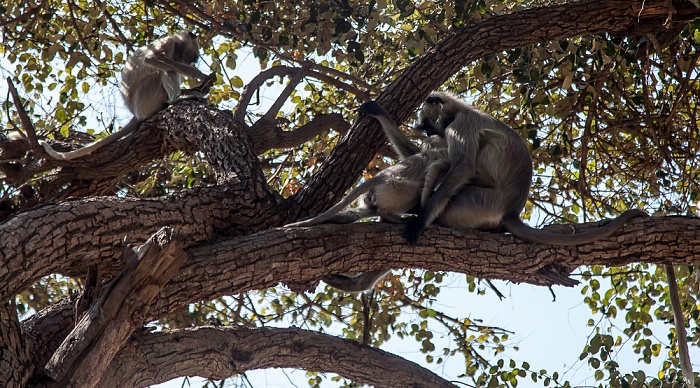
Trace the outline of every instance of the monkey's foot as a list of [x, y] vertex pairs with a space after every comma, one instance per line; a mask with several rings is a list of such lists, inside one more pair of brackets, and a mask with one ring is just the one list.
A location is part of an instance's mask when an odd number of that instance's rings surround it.
[[424, 221], [420, 217], [416, 217], [409, 220], [405, 229], [404, 234], [406, 241], [409, 246], [416, 246], [419, 238], [426, 226]]

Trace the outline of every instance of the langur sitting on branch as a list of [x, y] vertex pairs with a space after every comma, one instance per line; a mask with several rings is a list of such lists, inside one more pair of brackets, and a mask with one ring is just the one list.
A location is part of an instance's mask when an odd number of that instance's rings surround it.
[[125, 102], [134, 117], [123, 129], [77, 150], [68, 152], [57, 152], [46, 142], [40, 142], [47, 153], [55, 159], [70, 160], [86, 155], [131, 133], [137, 129], [143, 121], [157, 112], [170, 103], [177, 101], [181, 96], [182, 92], [180, 88], [182, 75], [203, 81], [201, 85], [196, 88], [187, 90], [191, 95], [183, 98], [201, 97], [211, 86], [214, 80], [214, 74], [207, 76], [194, 66], [199, 57], [199, 45], [195, 34], [188, 32], [159, 38], [146, 46], [140, 48], [128, 59], [121, 74], [122, 79], [120, 89]]

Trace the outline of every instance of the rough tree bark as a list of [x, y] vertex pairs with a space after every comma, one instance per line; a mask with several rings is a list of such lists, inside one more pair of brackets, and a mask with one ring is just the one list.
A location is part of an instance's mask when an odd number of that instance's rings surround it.
[[[700, 220], [680, 217], [636, 219], [610, 239], [575, 248], [555, 248], [523, 243], [508, 235], [430, 227], [418, 248], [404, 246], [400, 226], [380, 225], [323, 226], [290, 230], [272, 228], [330, 206], [351, 185], [383, 142], [381, 129], [368, 119], [355, 124], [309, 183], [292, 199], [285, 200], [266, 185], [256, 155], [264, 149], [263, 142], [290, 145], [270, 120], [248, 127], [236, 116], [187, 101], [154, 116], [133, 135], [85, 159], [67, 164], [43, 159], [27, 170], [11, 171], [13, 179], [22, 183], [38, 172], [56, 169], [54, 186], [39, 197], [40, 201], [109, 193], [109, 184], [133, 167], [177, 149], [202, 152], [217, 174], [218, 186], [192, 189], [164, 197], [142, 200], [111, 197], [79, 198], [44, 204], [14, 215], [0, 224], [0, 301], [6, 301], [41, 277], [55, 272], [78, 277], [97, 265], [101, 274], [113, 275], [124, 266], [120, 259], [125, 235], [138, 244], [165, 225], [175, 229], [188, 260], [143, 313], [144, 321], [178, 311], [194, 301], [285, 283], [298, 291], [310, 288], [325, 274], [409, 266], [538, 284], [556, 284], [578, 266], [588, 264], [619, 265], [635, 261], [700, 263]], [[447, 382], [415, 365], [376, 350], [300, 330], [247, 331], [231, 327], [162, 333], [136, 333], [124, 347], [112, 349], [103, 384], [148, 384], [178, 375], [195, 374], [218, 378], [254, 368], [294, 366], [337, 373], [378, 386], [395, 386], [399, 378], [389, 368], [413, 379], [405, 379], [431, 386], [450, 386]], [[506, 49], [568, 36], [604, 33], [631, 35], [666, 31], [669, 19], [675, 29], [700, 15], [698, 9], [686, 1], [586, 0], [554, 5], [497, 17], [478, 24], [454, 30], [408, 68], [377, 99], [401, 122], [428, 94], [469, 61]], [[30, 378], [36, 382], [42, 369], [72, 330], [73, 304], [62, 301], [19, 325], [13, 307], [5, 303], [0, 311], [0, 386], [24, 386]], [[341, 361], [352, 357], [388, 368], [369, 376]], [[269, 339], [284, 338], [277, 349], [249, 348], [246, 335]], [[188, 361], [185, 355], [200, 346], [213, 364], [205, 366]], [[193, 344], [183, 348], [185, 358], [163, 357], [178, 338]], [[334, 117], [316, 123], [347, 126]], [[156, 373], [170, 363], [175, 373]], [[215, 337], [227, 353], [209, 343]], [[299, 138], [320, 129], [311, 125]], [[27, 143], [26, 152], [37, 151], [36, 144]], [[297, 363], [283, 356], [303, 355]], [[251, 129], [267, 133], [251, 137]], [[0, 143], [0, 157], [9, 152]], [[272, 351], [280, 357], [264, 357]], [[591, 225], [575, 225], [578, 230]]]

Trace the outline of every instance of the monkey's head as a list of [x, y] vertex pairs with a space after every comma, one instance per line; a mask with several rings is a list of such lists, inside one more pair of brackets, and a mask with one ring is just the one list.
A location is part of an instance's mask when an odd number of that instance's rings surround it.
[[431, 93], [423, 104], [419, 118], [419, 123], [417, 130], [425, 132], [427, 136], [431, 136], [436, 135], [441, 136], [445, 135], [445, 126], [441, 119], [442, 112], [444, 104], [444, 101], [441, 96], [435, 93]]
[[182, 63], [192, 64], [196, 63], [199, 58], [199, 46], [197, 36], [191, 32], [185, 32], [175, 35], [177, 38], [175, 53], [176, 57], [174, 60]]

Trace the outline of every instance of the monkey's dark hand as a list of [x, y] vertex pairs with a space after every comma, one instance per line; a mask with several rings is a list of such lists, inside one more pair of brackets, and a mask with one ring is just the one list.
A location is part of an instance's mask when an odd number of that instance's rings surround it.
[[200, 85], [193, 89], [200, 91], [198, 92], [200, 92], [202, 96], [208, 94], [216, 79], [216, 73], [212, 73], [208, 75], [206, 79], [204, 79]]
[[378, 103], [374, 99], [366, 102], [361, 105], [358, 112], [360, 115], [379, 116], [384, 115], [390, 117], [389, 113]]
[[[213, 84], [216, 79], [216, 73], [210, 73], [198, 86], [189, 89], [185, 89], [181, 91], [182, 95], [189, 96], [193, 96], [196, 98], [203, 98], [210, 90]], [[185, 99], [191, 99], [194, 97], [189, 97]]]
[[407, 224], [404, 232], [404, 236], [408, 245], [411, 246], [416, 246], [419, 238], [422, 233], [426, 227], [425, 221], [419, 216], [409, 220]]

